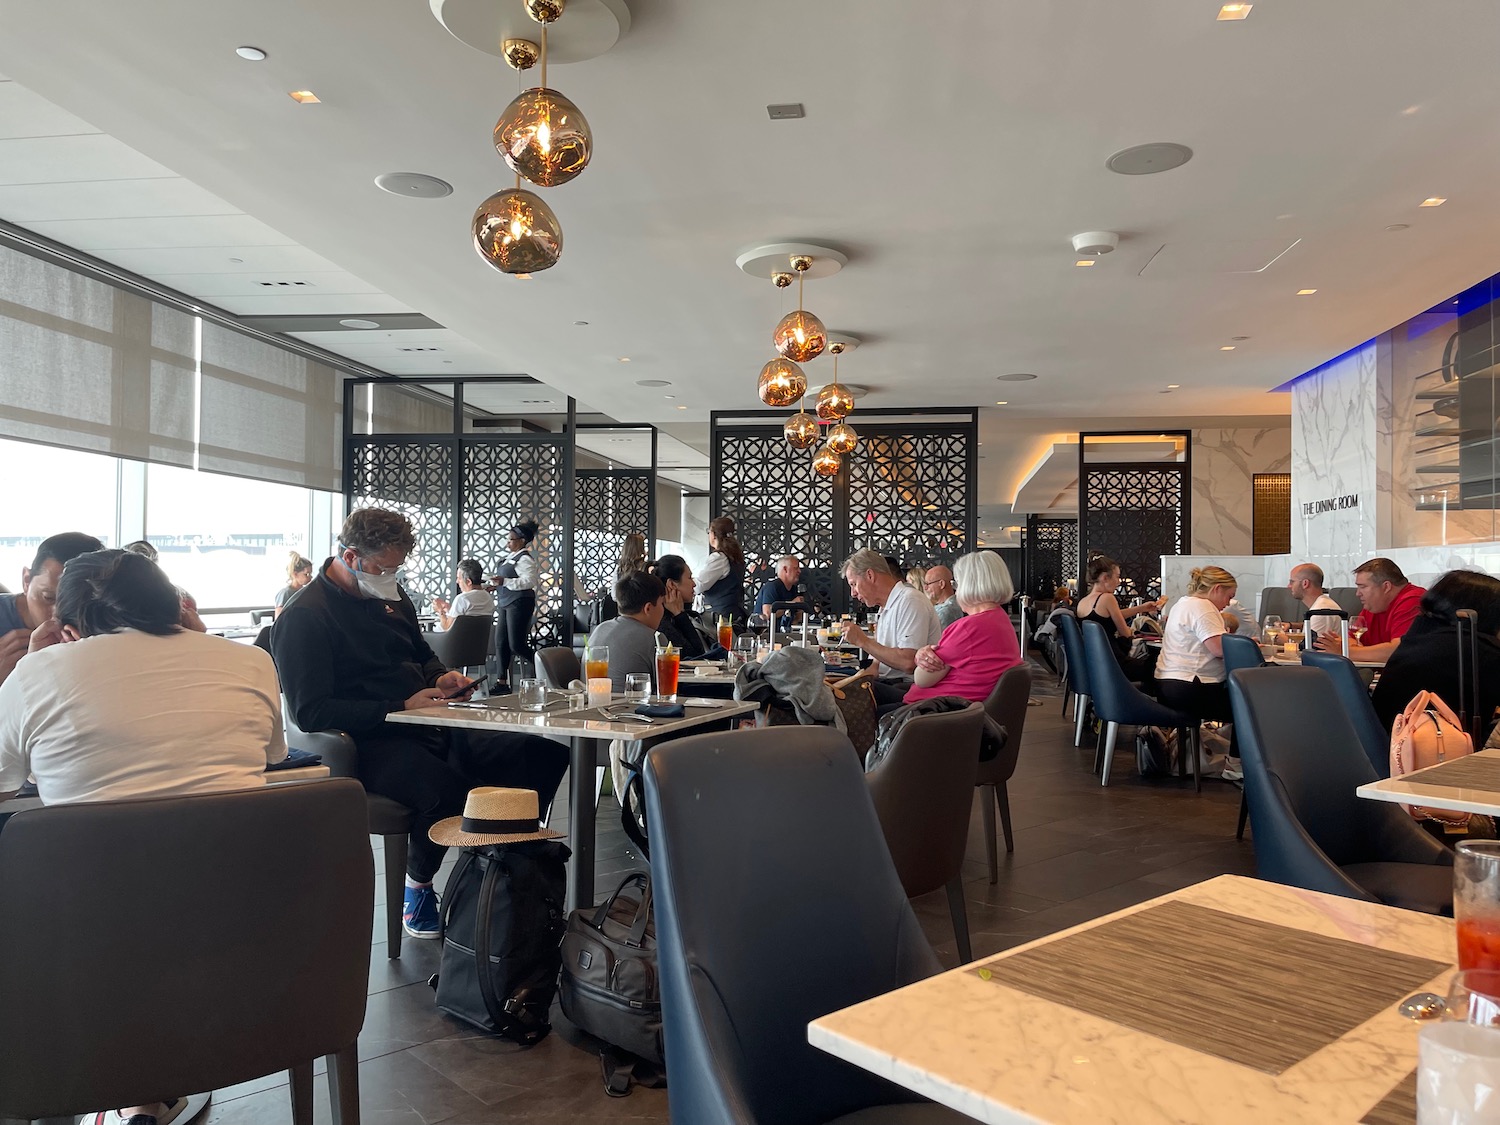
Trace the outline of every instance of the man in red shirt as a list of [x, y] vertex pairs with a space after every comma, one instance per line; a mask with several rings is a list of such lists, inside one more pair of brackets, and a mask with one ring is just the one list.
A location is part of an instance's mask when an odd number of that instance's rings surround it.
[[[1355, 568], [1356, 591], [1364, 608], [1352, 624], [1364, 625], [1367, 630], [1360, 645], [1351, 643], [1349, 658], [1356, 661], [1384, 663], [1395, 650], [1417, 616], [1425, 589], [1409, 582], [1397, 564], [1388, 558], [1376, 557]], [[1339, 634], [1330, 632], [1318, 638], [1318, 647], [1328, 651], [1338, 651], [1340, 646]]]

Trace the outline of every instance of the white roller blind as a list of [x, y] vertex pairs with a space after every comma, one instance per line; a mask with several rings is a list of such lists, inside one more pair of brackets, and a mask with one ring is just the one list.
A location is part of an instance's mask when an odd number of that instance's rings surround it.
[[211, 322], [203, 322], [199, 468], [207, 470], [331, 491], [340, 491], [342, 451], [340, 390], [334, 369]]
[[191, 465], [193, 449], [193, 317], [140, 296], [7, 247], [0, 247], [0, 436], [175, 465]]

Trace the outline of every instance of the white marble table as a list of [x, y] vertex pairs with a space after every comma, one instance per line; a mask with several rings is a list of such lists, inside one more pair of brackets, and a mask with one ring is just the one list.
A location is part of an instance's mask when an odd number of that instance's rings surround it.
[[[1182, 1125], [1193, 1121], [1225, 1125], [1354, 1125], [1410, 1073], [1417, 1061], [1417, 1024], [1397, 1014], [1397, 1004], [1417, 987], [1389, 997], [1389, 1005], [1349, 1032], [1277, 1075], [1241, 1065], [979, 976], [972, 971], [1165, 902], [1183, 902], [1245, 918], [1452, 964], [1455, 954], [1453, 922], [1445, 919], [1235, 876], [1222, 876], [820, 1018], [809, 1025], [810, 1044], [990, 1125]], [[1234, 949], [1220, 949], [1223, 974], [1241, 972]], [[1445, 968], [1421, 987], [1443, 994], [1451, 972]]]
[[[569, 798], [569, 843], [573, 854], [568, 869], [568, 905], [573, 908], [594, 904], [595, 801], [594, 774], [600, 751], [611, 740], [637, 741], [674, 735], [753, 713], [757, 708], [754, 703], [678, 695], [687, 712], [682, 718], [656, 719], [647, 724], [632, 720], [604, 721], [590, 716], [592, 708], [571, 712], [566, 702], [551, 702], [541, 713], [514, 709], [515, 696], [498, 697], [494, 700], [441, 705], [388, 714], [388, 722], [567, 737], [570, 741]], [[610, 706], [620, 712], [632, 710], [634, 705], [616, 693]]]
[[[1421, 770], [1417, 770], [1398, 778], [1389, 778], [1359, 786], [1355, 792], [1362, 798], [1442, 809], [1500, 816], [1500, 789], [1477, 787], [1423, 784], [1424, 775], [1443, 768], [1446, 762]], [[1500, 749], [1477, 751], [1473, 757], [1500, 764]]]

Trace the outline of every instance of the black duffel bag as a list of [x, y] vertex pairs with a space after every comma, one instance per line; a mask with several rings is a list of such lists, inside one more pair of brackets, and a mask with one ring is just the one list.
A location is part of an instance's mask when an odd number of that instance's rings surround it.
[[553, 839], [465, 848], [447, 886], [442, 905], [442, 947], [440, 971], [435, 979], [437, 1007], [478, 1027], [528, 1046], [550, 1032], [549, 1012], [556, 992], [559, 963], [559, 942], [564, 931], [565, 865], [570, 849]]
[[616, 1050], [602, 1052], [606, 1090], [616, 1096], [627, 1094], [632, 1079], [644, 1085], [661, 1085], [663, 1064], [662, 1015], [650, 876], [643, 872], [629, 875], [600, 906], [571, 912], [561, 946], [560, 1000], [564, 1015], [574, 1024]]

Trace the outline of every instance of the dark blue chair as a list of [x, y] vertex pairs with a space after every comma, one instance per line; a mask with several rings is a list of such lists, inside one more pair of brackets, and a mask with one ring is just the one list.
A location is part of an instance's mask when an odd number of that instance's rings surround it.
[[1201, 791], [1197, 735], [1198, 721], [1185, 713], [1166, 706], [1146, 695], [1129, 682], [1116, 657], [1108, 636], [1098, 621], [1083, 621], [1081, 625], [1082, 641], [1090, 684], [1093, 689], [1092, 703], [1095, 713], [1106, 725], [1103, 737], [1102, 758], [1095, 756], [1101, 770], [1101, 784], [1107, 786], [1119, 727], [1123, 725], [1149, 725], [1178, 729], [1181, 733], [1179, 740], [1183, 756], [1191, 756], [1195, 790]]
[[1067, 686], [1063, 696], [1063, 713], [1066, 714], [1069, 695], [1073, 698], [1075, 726], [1074, 747], [1081, 745], [1083, 731], [1091, 701], [1091, 692], [1079, 621], [1075, 615], [1061, 615], [1057, 621], [1058, 633], [1062, 642], [1065, 657]]
[[1222, 656], [1227, 672], [1232, 672], [1239, 669], [1258, 668], [1266, 665], [1258, 642], [1250, 636], [1226, 633], [1221, 635]]
[[644, 771], [667, 1069], [671, 1072], [670, 1120], [675, 1125], [827, 1125], [873, 1106], [891, 1106], [881, 1122], [938, 1125], [968, 1121], [810, 1046], [806, 1026], [813, 1019], [934, 974], [940, 966], [913, 913], [887, 848], [862, 769], [845, 735], [825, 727], [780, 727], [693, 736], [655, 746], [647, 757]]
[[1384, 779], [1390, 777], [1389, 754], [1390, 734], [1382, 725], [1373, 707], [1369, 690], [1355, 665], [1341, 654], [1304, 650], [1301, 654], [1302, 665], [1322, 669], [1332, 679], [1336, 696], [1353, 726], [1366, 755], [1379, 778]]
[[1328, 705], [1336, 690], [1328, 674], [1315, 666], [1235, 671], [1228, 680], [1254, 835], [1258, 874], [1263, 878], [1306, 889], [1436, 914], [1452, 914], [1452, 853], [1424, 831], [1396, 804], [1359, 798], [1355, 789], [1378, 779], [1343, 708]]

